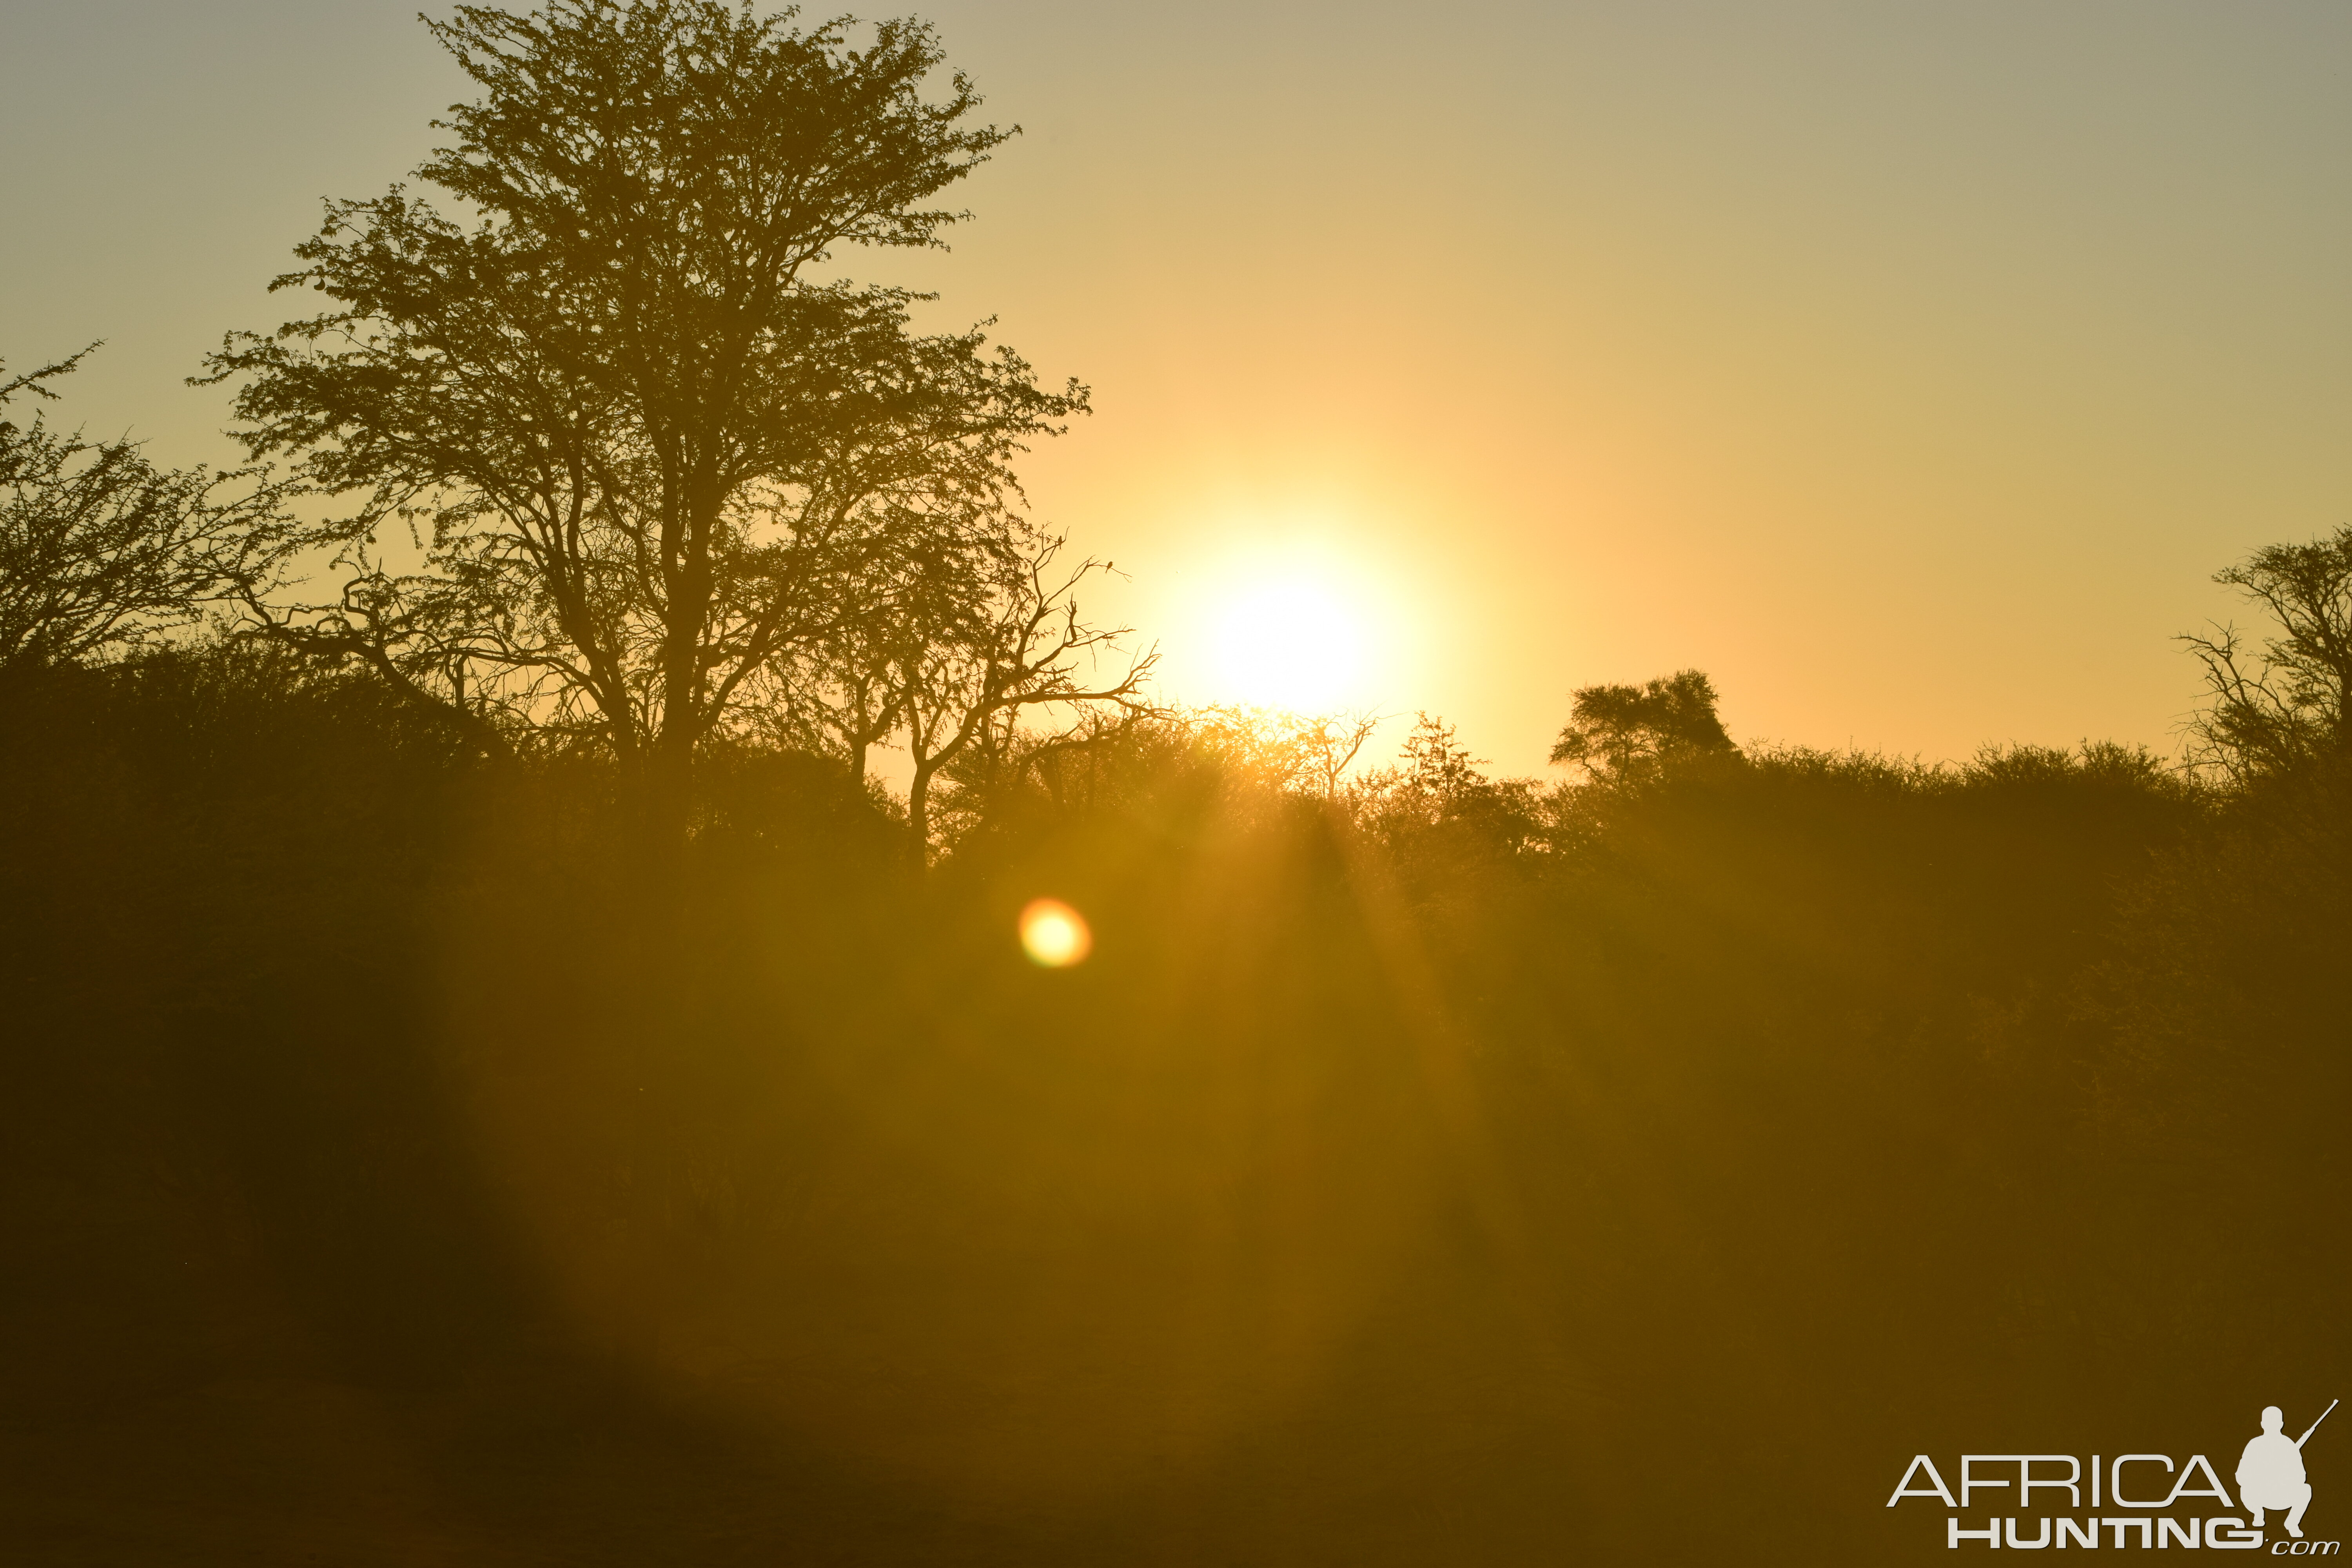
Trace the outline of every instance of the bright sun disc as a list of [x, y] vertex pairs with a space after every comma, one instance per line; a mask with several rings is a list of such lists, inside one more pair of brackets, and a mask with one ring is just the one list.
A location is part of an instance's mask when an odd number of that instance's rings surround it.
[[1360, 614], [1323, 582], [1295, 576], [1254, 584], [1226, 602], [1216, 626], [1216, 653], [1223, 688], [1246, 701], [1301, 711], [1316, 711], [1339, 704], [1361, 676], [1367, 648]]
[[1054, 899], [1037, 899], [1024, 907], [1018, 921], [1022, 945], [1032, 961], [1044, 967], [1066, 967], [1086, 959], [1091, 948], [1091, 934], [1084, 919], [1072, 907]]

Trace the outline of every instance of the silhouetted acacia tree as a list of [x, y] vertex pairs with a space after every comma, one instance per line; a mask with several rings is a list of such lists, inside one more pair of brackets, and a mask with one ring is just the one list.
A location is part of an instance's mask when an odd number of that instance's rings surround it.
[[1475, 757], [1455, 740], [1455, 726], [1423, 711], [1417, 715], [1415, 727], [1403, 743], [1399, 781], [1412, 792], [1440, 805], [1452, 805], [1474, 794], [1487, 782], [1480, 769], [1485, 760]]
[[1397, 764], [1360, 776], [1343, 794], [1353, 816], [1374, 835], [1412, 859], [1466, 851], [1481, 857], [1493, 850], [1513, 855], [1536, 847], [1541, 834], [1530, 780], [1491, 778], [1482, 771], [1484, 763], [1457, 741], [1454, 725], [1423, 711], [1402, 744]]
[[899, 694], [891, 678], [891, 629], [886, 610], [852, 616], [838, 630], [806, 682], [802, 685], [781, 713], [786, 731], [807, 731], [814, 743], [808, 749], [832, 752], [844, 761], [848, 776], [861, 783], [866, 779], [869, 752], [897, 731], [901, 719]]
[[[139, 643], [198, 618], [206, 604], [231, 592], [256, 556], [268, 553], [278, 525], [274, 490], [256, 470], [160, 469], [129, 439], [96, 442], [52, 431], [37, 414], [26, 426], [0, 419], [0, 668], [85, 659]], [[55, 398], [46, 382], [71, 372], [90, 349], [12, 380], [0, 366], [0, 408], [19, 396]]]
[[2352, 526], [2326, 539], [2266, 547], [2215, 575], [2215, 581], [2236, 588], [2267, 613], [2276, 631], [2251, 656], [2235, 626], [2221, 626], [2210, 637], [2191, 635], [2182, 637], [2203, 666], [2210, 703], [2189, 723], [2190, 762], [2236, 779], [2286, 770], [2309, 758], [2341, 755], [2352, 748], [2352, 727], [2347, 721], [2347, 695], [2352, 689]]
[[1570, 718], [1549, 755], [1553, 763], [1573, 763], [1594, 773], [1627, 773], [1654, 761], [1678, 755], [1737, 751], [1717, 713], [1717, 696], [1706, 674], [1692, 668], [1641, 685], [1598, 685], [1575, 690]]
[[1088, 730], [1087, 710], [1108, 705], [1130, 713], [1150, 710], [1142, 686], [1157, 660], [1156, 649], [1129, 655], [1118, 645], [1132, 628], [1098, 626], [1083, 619], [1076, 593], [1086, 579], [1111, 569], [1092, 558], [1064, 567], [1065, 537], [1011, 525], [976, 531], [965, 548], [922, 557], [879, 621], [880, 634], [863, 645], [870, 662], [860, 679], [874, 680], [909, 752], [908, 829], [918, 851], [927, 851], [931, 838], [931, 793], [935, 779], [960, 761], [987, 768], [1016, 756], [1030, 759], [1053, 743], [1054, 736], [1015, 738], [1023, 716], [1055, 707], [1070, 714], [1069, 734]]
[[[439, 124], [456, 138], [416, 172], [475, 216], [460, 223], [399, 187], [371, 201], [337, 201], [280, 287], [310, 286], [337, 306], [268, 336], [233, 335], [211, 362], [214, 378], [239, 378], [236, 407], [253, 452], [294, 452], [309, 482], [362, 503], [299, 541], [334, 548], [348, 574], [337, 603], [254, 609], [274, 636], [367, 660], [409, 696], [463, 711], [484, 738], [527, 730], [600, 742], [649, 790], [658, 821], [678, 825], [696, 748], [769, 701], [785, 662], [856, 615], [870, 554], [907, 521], [990, 517], [1015, 492], [1010, 457], [1086, 404], [1083, 387], [1041, 392], [1027, 363], [979, 331], [925, 337], [909, 330], [907, 292], [804, 278], [837, 245], [928, 246], [960, 215], [923, 205], [1011, 132], [962, 124], [979, 101], [961, 73], [936, 102], [921, 92], [942, 51], [924, 25], [884, 22], [859, 48], [840, 21], [804, 31], [709, 0], [555, 0], [525, 16], [473, 5], [430, 27], [484, 91]], [[412, 535], [409, 552], [378, 547], [388, 524]]]

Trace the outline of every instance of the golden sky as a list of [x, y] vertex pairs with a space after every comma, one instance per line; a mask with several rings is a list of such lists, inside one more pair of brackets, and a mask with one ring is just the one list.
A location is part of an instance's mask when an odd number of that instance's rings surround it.
[[[2171, 742], [2196, 682], [2169, 637], [2230, 607], [2208, 574], [2257, 545], [2352, 521], [2351, 8], [2262, 0], [1482, 5], [956, 4], [925, 10], [1017, 139], [964, 190], [977, 216], [946, 256], [851, 255], [849, 273], [940, 289], [942, 323], [987, 317], [1048, 376], [1088, 380], [1100, 412], [1027, 466], [1037, 511], [1133, 575], [1103, 607], [1161, 640], [1171, 694], [1202, 702], [1244, 696], [1229, 644], [1236, 601], [1319, 617], [1360, 654], [1354, 679], [1306, 684], [1342, 700], [1442, 712], [1504, 770], [1538, 772], [1574, 686], [1699, 666], [1715, 677], [1736, 736], [1950, 757], [1988, 741]], [[0, 353], [19, 365], [108, 337], [66, 407], [98, 430], [145, 434], [164, 461], [220, 456], [221, 395], [178, 384], [220, 332], [288, 313], [260, 292], [327, 195], [369, 195], [422, 157], [429, 117], [463, 89], [402, 0], [0, 0]]]

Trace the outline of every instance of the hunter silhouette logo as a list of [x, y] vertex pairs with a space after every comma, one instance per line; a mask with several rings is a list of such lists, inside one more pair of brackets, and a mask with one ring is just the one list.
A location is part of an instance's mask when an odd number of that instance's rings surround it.
[[[2240, 1499], [2235, 1503], [2206, 1454], [2196, 1454], [2179, 1466], [2168, 1454], [2133, 1453], [2108, 1459], [2094, 1453], [2087, 1467], [2076, 1456], [2058, 1454], [1969, 1454], [1959, 1457], [1958, 1497], [1927, 1454], [1916, 1455], [1885, 1506], [1892, 1508], [1907, 1499], [1935, 1499], [1947, 1509], [1947, 1546], [1981, 1542], [1990, 1548], [2136, 1546], [2257, 1550], [2265, 1547], [2265, 1512], [2283, 1512], [2286, 1538], [2266, 1543], [2271, 1555], [2336, 1555], [2341, 1542], [2305, 1540], [2301, 1523], [2315, 1494], [2304, 1465], [2303, 1448], [2338, 1402], [2333, 1401], [2298, 1438], [2285, 1436], [2283, 1409], [2273, 1405], [2261, 1411], [2259, 1434], [2246, 1443], [2234, 1473]], [[1975, 1491], [1995, 1490], [2025, 1517], [1987, 1519], [1981, 1528], [1965, 1528]], [[2036, 1492], [2067, 1492], [2066, 1512], [2031, 1516]], [[2178, 1518], [2174, 1512], [2210, 1498], [2224, 1510], [2243, 1506], [2247, 1520], [2229, 1512]], [[2087, 1491], [2089, 1517], [2070, 1517], [2084, 1507]], [[2153, 1473], [2160, 1466], [2170, 1484]], [[2104, 1509], [2133, 1511], [2105, 1515]]]
[[[2251, 1511], [2252, 1528], [2263, 1528], [2264, 1510], [2288, 1510], [2285, 1527], [2291, 1537], [2303, 1537], [2300, 1522], [2312, 1497], [2312, 1489], [2306, 1478], [2300, 1450], [2320, 1424], [2317, 1420], [2299, 1437], [2291, 1442], [2283, 1435], [2283, 1411], [2273, 1405], [2262, 1411], [2262, 1434], [2248, 1441], [2235, 1474], [2243, 1505]], [[2339, 1401], [2333, 1401], [2318, 1420], [2323, 1421]]]

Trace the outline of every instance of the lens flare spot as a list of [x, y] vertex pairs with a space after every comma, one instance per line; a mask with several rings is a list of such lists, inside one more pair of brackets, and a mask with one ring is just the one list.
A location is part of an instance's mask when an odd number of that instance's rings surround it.
[[1020, 940], [1031, 961], [1049, 968], [1067, 967], [1084, 960], [1091, 950], [1092, 941], [1089, 928], [1081, 915], [1068, 905], [1054, 899], [1038, 899], [1024, 906], [1019, 920]]

